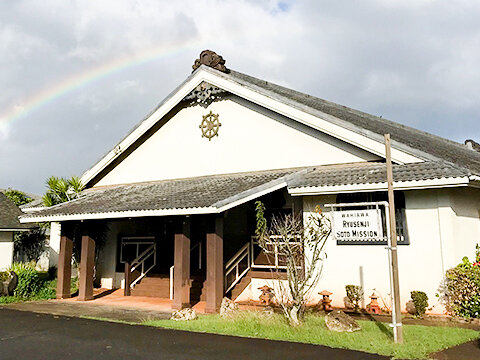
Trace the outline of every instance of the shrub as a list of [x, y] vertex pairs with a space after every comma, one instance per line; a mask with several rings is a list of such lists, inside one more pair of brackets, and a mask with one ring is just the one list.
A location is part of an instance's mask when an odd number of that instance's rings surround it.
[[361, 286], [353, 285], [346, 285], [345, 287], [346, 291], [346, 295], [349, 300], [354, 307], [354, 310], [357, 311], [360, 309], [360, 303], [363, 298], [364, 294], [363, 290]]
[[428, 298], [425, 292], [419, 291], [412, 291], [411, 294], [411, 298], [415, 306], [415, 316], [420, 317], [422, 317], [425, 313], [428, 306]]
[[476, 259], [472, 264], [467, 257], [463, 258], [461, 263], [454, 268], [447, 270], [445, 282], [445, 292], [446, 308], [452, 315], [467, 318], [480, 318], [480, 249], [477, 244]]
[[[48, 272], [42, 272], [35, 270], [35, 262], [27, 263], [22, 263], [14, 262], [7, 272], [0, 272], [0, 280], [3, 276], [8, 277], [10, 271], [14, 271], [18, 276], [18, 285], [14, 292], [14, 296], [6, 296], [0, 297], [0, 304], [2, 304], [32, 300], [44, 300], [56, 298], [56, 279], [52, 276], [53, 270]], [[74, 279], [72, 279], [72, 288], [74, 283]]]
[[9, 270], [10, 271], [14, 271], [18, 276], [18, 284], [15, 290], [15, 296], [23, 298], [31, 297], [35, 295], [39, 292], [42, 287], [45, 280], [41, 276], [39, 272], [35, 268], [35, 263], [13, 263]]
[[46, 281], [43, 283], [41, 288], [35, 296], [35, 299], [44, 300], [52, 299], [56, 298], [56, 289], [57, 281], [55, 280], [48, 280], [50, 281]]

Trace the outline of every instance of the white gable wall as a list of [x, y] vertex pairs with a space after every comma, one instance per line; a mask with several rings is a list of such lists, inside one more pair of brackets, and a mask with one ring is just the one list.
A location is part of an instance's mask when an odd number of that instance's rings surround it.
[[[289, 119], [237, 97], [233, 97], [214, 103], [207, 108], [195, 106], [182, 109], [161, 128], [98, 182], [96, 186], [199, 176], [271, 169], [377, 160], [377, 156], [299, 124]], [[221, 125], [218, 136], [211, 139], [202, 138], [199, 126], [203, 116], [211, 111], [219, 116]]]

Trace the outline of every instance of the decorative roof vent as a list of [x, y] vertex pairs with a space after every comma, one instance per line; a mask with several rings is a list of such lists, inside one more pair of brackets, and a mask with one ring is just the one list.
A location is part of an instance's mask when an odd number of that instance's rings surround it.
[[475, 141], [471, 139], [467, 139], [466, 141], [465, 139], [465, 144], [469, 149], [474, 150], [480, 152], [480, 144]]
[[200, 53], [199, 58], [195, 60], [194, 64], [192, 67], [194, 71], [203, 64], [210, 67], [223, 72], [228, 73], [229, 71], [225, 66], [225, 61], [223, 57], [210, 50], [205, 50]]

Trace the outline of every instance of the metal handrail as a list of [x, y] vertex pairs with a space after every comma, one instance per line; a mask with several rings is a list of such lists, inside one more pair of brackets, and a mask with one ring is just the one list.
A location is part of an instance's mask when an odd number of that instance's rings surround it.
[[137, 266], [141, 263], [143, 262], [142, 259], [144, 257], [148, 257], [150, 254], [152, 250], [155, 246], [155, 244], [153, 244], [145, 250], [134, 259], [131, 263], [132, 271], [134, 271], [136, 267]]
[[[275, 247], [274, 252], [274, 264], [269, 265], [255, 264], [255, 259], [253, 255], [254, 254], [253, 249], [253, 245], [258, 245], [258, 241], [255, 236], [252, 236], [251, 239], [252, 252], [251, 263], [250, 267], [253, 268], [258, 268], [273, 269], [271, 268], [280, 269], [287, 269], [287, 266], [283, 265], [279, 265], [278, 253], [277, 244], [273, 241], [269, 241], [265, 243], [268, 245], [272, 245]], [[271, 235], [270, 234], [269, 239], [275, 239], [282, 238], [282, 236], [280, 235]], [[294, 237], [302, 239], [300, 235], [296, 235], [298, 236], [294, 236]], [[299, 245], [302, 242], [298, 242]]]
[[[156, 266], [156, 243], [154, 243], [132, 261], [132, 266], [130, 271], [131, 273], [141, 266], [141, 272], [140, 276], [135, 279], [130, 285], [131, 289], [150, 271]], [[149, 268], [145, 270], [145, 261], [153, 256], [153, 264]]]
[[225, 268], [228, 269], [232, 263], [236, 261], [239, 256], [244, 252], [245, 248], [247, 248], [249, 245], [249, 243], [246, 243], [233, 257], [226, 263]]
[[[251, 268], [251, 248], [250, 243], [246, 243], [227, 263], [225, 273], [225, 293], [231, 290]], [[239, 269], [239, 264], [247, 257], [247, 267], [240, 274]], [[235, 270], [235, 279], [229, 286], [227, 283], [228, 275]]]

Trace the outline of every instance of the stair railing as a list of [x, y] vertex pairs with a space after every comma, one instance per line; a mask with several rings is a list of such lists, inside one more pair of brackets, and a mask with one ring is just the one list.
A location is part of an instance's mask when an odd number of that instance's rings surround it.
[[[251, 268], [251, 258], [252, 260], [251, 251], [251, 245], [248, 241], [226, 264], [225, 269], [225, 293], [231, 290]], [[229, 284], [229, 278], [231, 274], [234, 274], [233, 282], [232, 280]], [[244, 268], [241, 268], [242, 263], [244, 263]], [[246, 265], [244, 262], [246, 261]]]
[[[153, 243], [133, 260], [130, 265], [130, 275], [135, 271], [139, 271], [140, 275], [130, 284], [130, 288], [133, 288], [142, 278], [146, 276], [146, 274], [156, 266], [156, 243]], [[146, 260], [152, 260], [152, 264], [146, 269]]]

